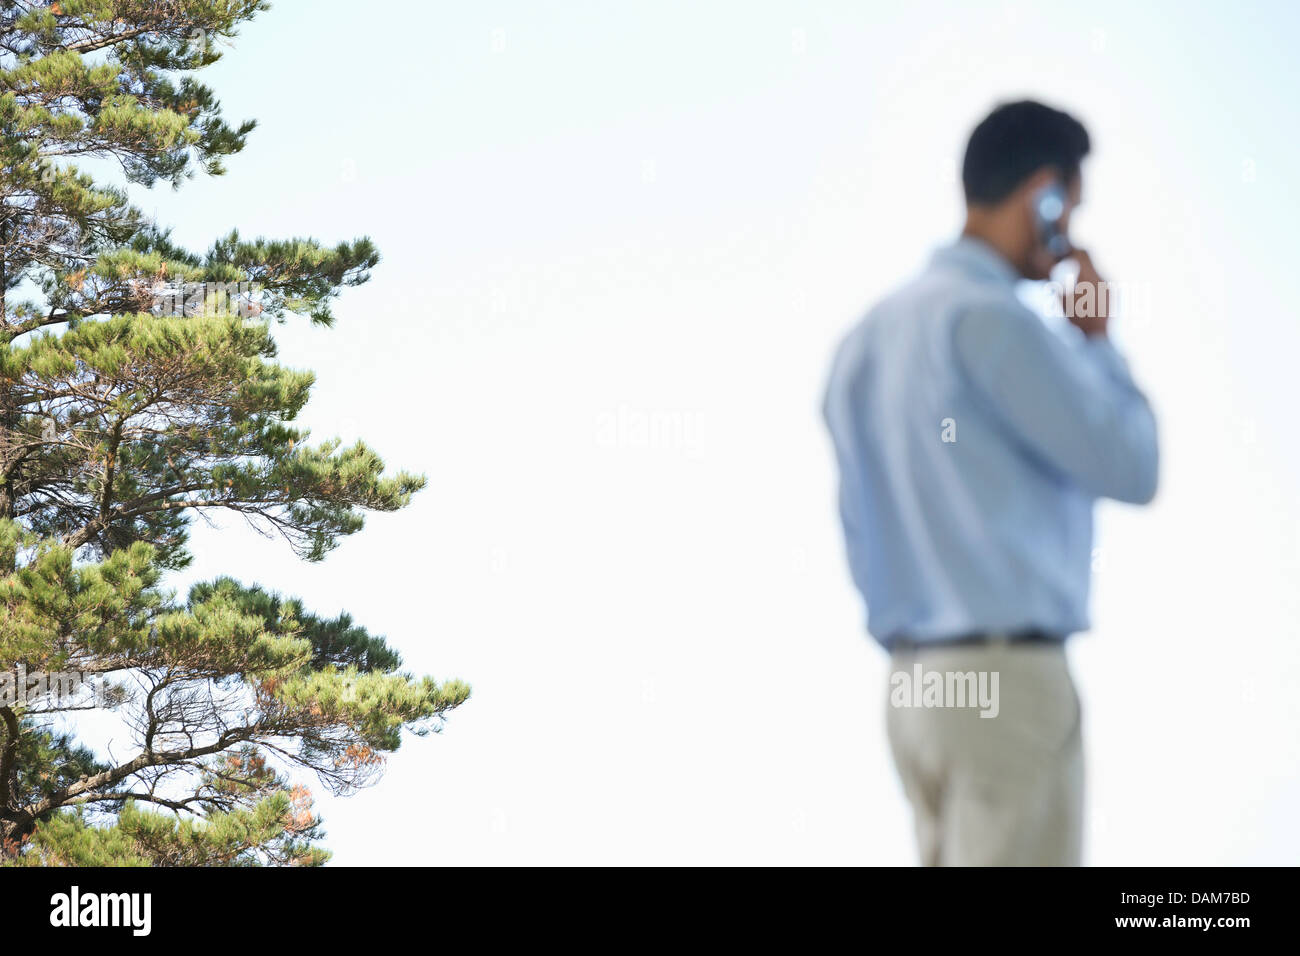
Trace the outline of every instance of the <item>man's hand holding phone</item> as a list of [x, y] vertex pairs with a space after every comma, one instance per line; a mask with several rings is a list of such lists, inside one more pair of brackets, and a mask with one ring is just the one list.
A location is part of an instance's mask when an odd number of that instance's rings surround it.
[[1106, 336], [1109, 315], [1109, 297], [1105, 286], [1087, 251], [1073, 247], [1066, 257], [1078, 263], [1078, 271], [1073, 286], [1062, 291], [1062, 306], [1067, 319], [1088, 336]]

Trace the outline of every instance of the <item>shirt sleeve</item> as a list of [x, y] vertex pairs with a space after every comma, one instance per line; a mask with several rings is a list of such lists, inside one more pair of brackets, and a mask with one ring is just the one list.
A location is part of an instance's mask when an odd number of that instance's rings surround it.
[[957, 318], [954, 330], [956, 356], [974, 387], [994, 408], [998, 416], [1024, 445], [1091, 494], [1139, 504], [1152, 500], [1157, 486], [1158, 458], [1156, 423], [1148, 402], [1131, 377], [1125, 360], [1104, 336], [1084, 337], [1078, 348], [1072, 348], [1029, 310], [988, 304], [968, 309]]

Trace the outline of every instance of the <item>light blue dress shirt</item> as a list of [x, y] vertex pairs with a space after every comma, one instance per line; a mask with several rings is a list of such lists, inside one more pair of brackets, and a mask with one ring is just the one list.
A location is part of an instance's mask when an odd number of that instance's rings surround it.
[[874, 307], [840, 344], [834, 360], [823, 408], [840, 469], [840, 508], [852, 576], [867, 603], [867, 630], [887, 648], [900, 635], [922, 642], [972, 634], [1039, 629], [1061, 637], [1089, 627], [1087, 606], [1092, 562], [1092, 508], [1098, 496], [1144, 504], [1156, 493], [1158, 457], [1155, 419], [1119, 353], [1105, 337], [1086, 337], [1071, 325], [1060, 335], [1016, 298], [1017, 272], [990, 245], [966, 236], [936, 252], [925, 271]]

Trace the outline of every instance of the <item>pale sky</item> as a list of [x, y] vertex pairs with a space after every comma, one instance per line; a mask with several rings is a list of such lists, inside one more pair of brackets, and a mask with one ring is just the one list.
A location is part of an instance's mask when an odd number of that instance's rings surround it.
[[842, 554], [831, 453], [817, 410], [830, 353], [840, 333], [959, 228], [958, 158], [970, 128], [998, 100], [1030, 94], [1078, 114], [1096, 146], [1072, 229], [1107, 278], [1150, 289], [1150, 308], [1115, 331], [1161, 419], [1163, 482], [1153, 507], [1101, 506], [1093, 631], [1071, 642], [1083, 702], [1089, 774], [1086, 861], [1095, 864], [1292, 864], [1300, 857], [1297, 603], [1300, 456], [1293, 435], [1300, 328], [1292, 289], [1298, 121], [1291, 47], [1300, 19], [1292, 4], [913, 4], [702, 2], [409, 4], [359, 12], [356, 3], [280, 0], [205, 77], [233, 117], [262, 123], [225, 177], [135, 194], [143, 207], [195, 248], [237, 226], [247, 236], [374, 237], [384, 257], [370, 284], [341, 297], [336, 329], [281, 328], [282, 360], [319, 373], [305, 419], [317, 437], [366, 438], [393, 467], [426, 472], [431, 484], [403, 514], [377, 517], [320, 565], [232, 523], [196, 533], [196, 565], [173, 585], [226, 573], [298, 597], [319, 614], [345, 610], [401, 650], [411, 671], [468, 680], [475, 692], [440, 735], [407, 743], [377, 786], [344, 800], [320, 800], [335, 864], [660, 863], [913, 863], [909, 815], [883, 737], [887, 655], [867, 639]]

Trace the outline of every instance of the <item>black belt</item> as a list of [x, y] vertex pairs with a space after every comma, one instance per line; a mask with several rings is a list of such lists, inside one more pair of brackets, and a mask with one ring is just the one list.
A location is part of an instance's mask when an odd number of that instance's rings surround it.
[[890, 645], [891, 650], [898, 649], [915, 650], [927, 648], [939, 648], [983, 645], [1003, 641], [1012, 644], [1059, 644], [1063, 641], [1061, 637], [1039, 629], [1030, 629], [1016, 632], [997, 633], [979, 632], [956, 636], [924, 640], [920, 640], [906, 636], [895, 638]]

